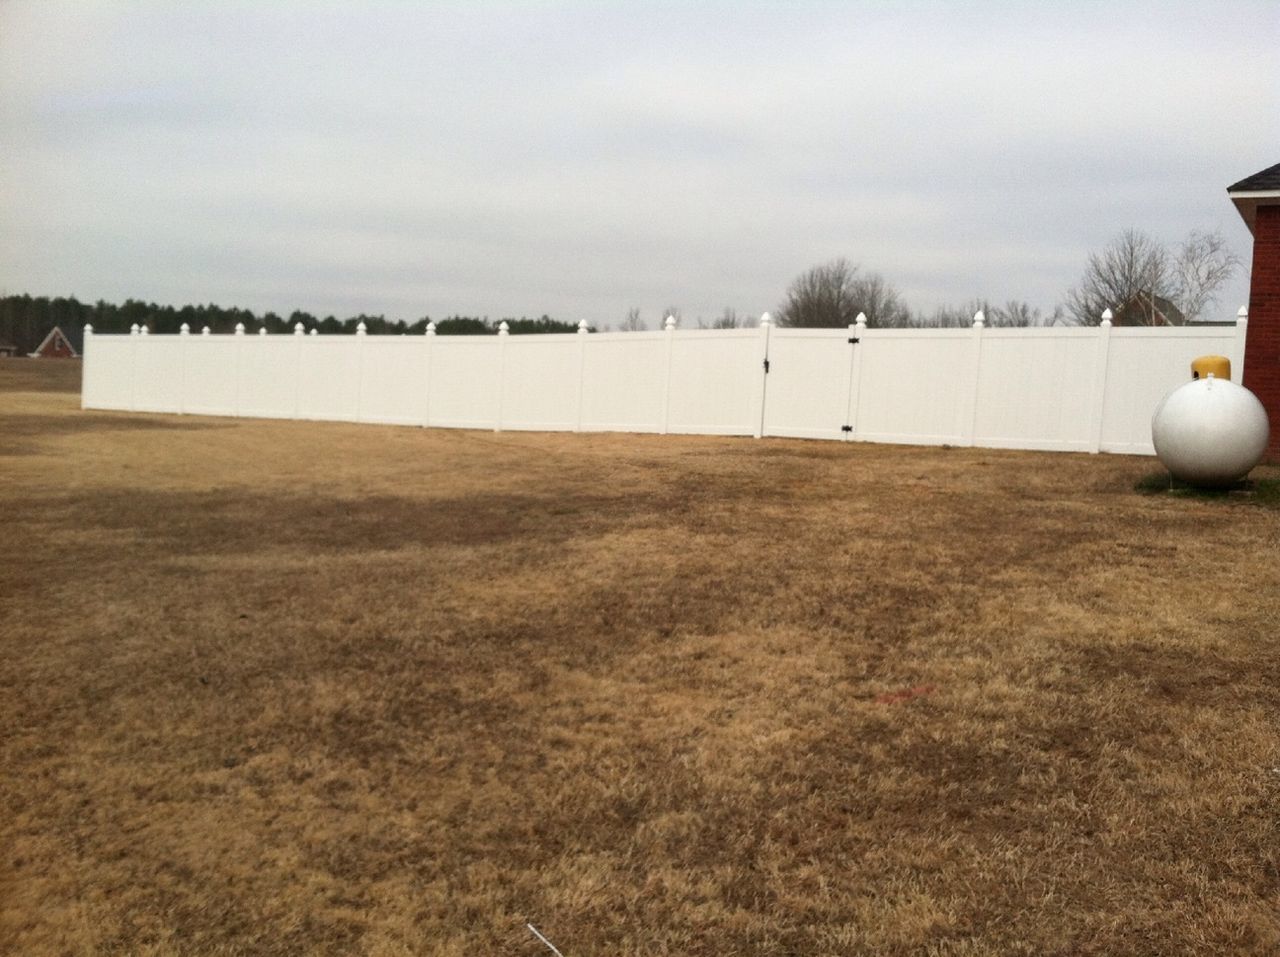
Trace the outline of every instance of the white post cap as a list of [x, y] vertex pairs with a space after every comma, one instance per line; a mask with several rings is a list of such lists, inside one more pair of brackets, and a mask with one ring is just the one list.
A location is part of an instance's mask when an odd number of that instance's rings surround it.
[[207, 325], [202, 328], [201, 334], [205, 336], [211, 335], [211, 328]]
[[295, 324], [294, 331], [294, 335], [300, 336], [305, 334], [305, 329], [303, 323], [300, 321]]
[[1248, 307], [1242, 304], [1237, 313], [1237, 324], [1247, 322], [1248, 316]]
[[92, 325], [90, 323], [86, 323], [84, 327], [84, 333], [87, 335], [92, 335], [94, 330]]
[[245, 327], [243, 322], [237, 322], [235, 329], [235, 335], [245, 335]]
[[309, 333], [309, 335], [313, 336], [317, 336], [318, 334], [318, 329], [316, 328], [312, 328]]
[[677, 320], [672, 314], [666, 317], [664, 324], [664, 329], [668, 331], [674, 331], [677, 325]]
[[1107, 308], [1102, 312], [1100, 325], [1108, 327], [1112, 326], [1113, 313], [1111, 309]]
[[135, 335], [139, 334], [139, 326], [136, 322], [130, 326], [130, 334]]
[[500, 323], [498, 329], [499, 335], [505, 335], [509, 334], [509, 325], [505, 320]]
[[584, 320], [580, 320], [577, 327], [577, 332], [580, 334], [585, 334], [589, 333], [589, 328], [588, 323]]
[[973, 326], [976, 328], [982, 328], [985, 324], [985, 313], [980, 309], [975, 312], [973, 319]]
[[142, 335], [149, 335], [149, 327], [143, 324], [138, 332]]
[[190, 331], [190, 327], [188, 323], [185, 322], [181, 324], [179, 331], [181, 335], [189, 335]]
[[772, 325], [772, 318], [770, 313], [766, 311], [761, 315], [759, 323], [761, 327], [766, 327]]
[[364, 335], [367, 333], [367, 329], [366, 325], [364, 321], [360, 321], [356, 328], [356, 335]]
[[865, 327], [867, 323], [867, 318], [864, 312], [859, 312], [855, 319], [855, 326]]
[[268, 331], [265, 325], [258, 330], [258, 336], [264, 336], [268, 335]]
[[428, 321], [426, 328], [426, 335], [436, 335], [436, 323], [433, 321]]

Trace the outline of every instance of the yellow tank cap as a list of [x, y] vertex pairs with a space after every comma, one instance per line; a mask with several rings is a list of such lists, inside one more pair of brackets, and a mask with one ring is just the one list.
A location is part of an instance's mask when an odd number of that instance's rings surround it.
[[1197, 379], [1205, 378], [1211, 374], [1216, 378], [1230, 380], [1231, 376], [1231, 367], [1230, 360], [1226, 357], [1218, 355], [1206, 355], [1194, 359], [1191, 364], [1192, 378]]

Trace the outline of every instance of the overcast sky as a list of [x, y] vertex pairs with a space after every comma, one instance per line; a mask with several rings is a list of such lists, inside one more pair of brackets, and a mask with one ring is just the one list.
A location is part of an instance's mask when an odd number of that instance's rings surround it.
[[[919, 311], [977, 296], [1025, 299], [1048, 312], [1080, 275], [1087, 253], [1129, 226], [1173, 242], [1192, 229], [1220, 229], [1247, 262], [1251, 238], [1224, 193], [1227, 184], [1280, 161], [1280, 3], [757, 3], [113, 3], [0, 0], [0, 291], [121, 301], [127, 297], [337, 314], [551, 316], [615, 325], [633, 305], [653, 327], [664, 305], [678, 305], [686, 318], [774, 309], [798, 272], [839, 255], [885, 275]], [[1225, 293], [1217, 313], [1230, 316], [1248, 296], [1243, 275]]]

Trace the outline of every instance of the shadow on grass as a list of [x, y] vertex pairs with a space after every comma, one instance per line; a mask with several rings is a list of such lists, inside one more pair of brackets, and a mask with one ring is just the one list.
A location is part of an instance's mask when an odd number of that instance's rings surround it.
[[578, 496], [570, 509], [558, 495], [477, 494], [428, 499], [407, 496], [373, 495], [352, 499], [298, 496], [283, 492], [224, 490], [218, 492], [141, 489], [114, 489], [14, 501], [19, 513], [37, 515], [47, 528], [94, 530], [131, 534], [150, 556], [232, 555], [241, 557], [259, 552], [281, 550], [313, 554], [378, 551], [408, 547], [454, 547], [563, 542], [599, 524], [613, 500], [604, 497]]
[[198, 431], [229, 428], [227, 424], [214, 421], [200, 421], [190, 418], [179, 420], [152, 415], [86, 413], [58, 416], [30, 413], [0, 414], [0, 455], [31, 455], [41, 451], [40, 439], [93, 433], [135, 431]]
[[1135, 491], [1148, 495], [1164, 494], [1184, 498], [1238, 503], [1280, 510], [1280, 478], [1243, 479], [1221, 488], [1205, 488], [1192, 485], [1175, 478], [1169, 472], [1160, 471], [1147, 474], [1134, 485]]

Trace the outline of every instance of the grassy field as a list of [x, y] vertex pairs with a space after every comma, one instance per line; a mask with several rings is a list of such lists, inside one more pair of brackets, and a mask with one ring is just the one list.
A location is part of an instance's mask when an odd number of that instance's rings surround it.
[[549, 955], [524, 925], [530, 920], [567, 955], [1280, 953], [1280, 511], [1247, 494], [1210, 499], [1135, 491], [1158, 465], [1143, 458], [682, 437], [518, 434], [80, 412], [77, 365], [0, 360], [0, 635], [0, 953], [31, 954]]

